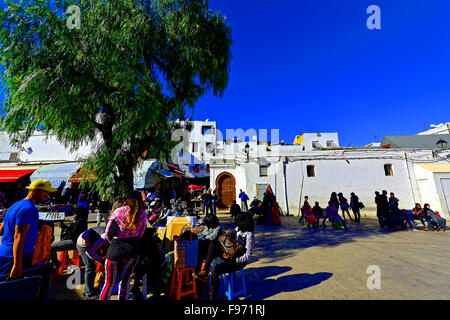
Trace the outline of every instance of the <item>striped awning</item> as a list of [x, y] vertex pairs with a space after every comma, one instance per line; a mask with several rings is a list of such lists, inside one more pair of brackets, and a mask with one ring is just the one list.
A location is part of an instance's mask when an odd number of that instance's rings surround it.
[[36, 170], [30, 177], [31, 182], [42, 179], [50, 181], [50, 182], [54, 188], [67, 187], [70, 185], [69, 180], [78, 170], [82, 164], [79, 162], [70, 162], [72, 163], [55, 164], [45, 165]]

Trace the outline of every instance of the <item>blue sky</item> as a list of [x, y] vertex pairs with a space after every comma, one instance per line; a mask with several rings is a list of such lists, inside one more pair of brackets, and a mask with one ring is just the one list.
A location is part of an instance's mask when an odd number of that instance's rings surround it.
[[[356, 146], [378, 141], [385, 135], [415, 134], [428, 128], [431, 123], [450, 122], [450, 2], [439, 0], [416, 1], [410, 0], [381, 1], [351, 0], [212, 0], [211, 7], [225, 15], [233, 33], [233, 57], [229, 85], [222, 100], [209, 95], [200, 100], [194, 112], [194, 119], [200, 120], [208, 118], [218, 122], [218, 126], [224, 133], [226, 128], [256, 128], [280, 128], [280, 139], [284, 139], [286, 143], [292, 143], [296, 134], [303, 132], [338, 132], [341, 146]], [[378, 5], [381, 10], [381, 30], [369, 30], [366, 25], [368, 5]]]
[[[211, 119], [218, 122], [218, 126], [225, 134], [225, 129], [280, 129], [280, 138], [291, 144], [296, 135], [305, 132], [339, 132], [341, 146], [356, 146], [378, 141], [385, 135], [413, 134], [428, 129], [430, 123], [450, 122], [450, 2], [443, 0], [264, 0], [211, 0], [210, 6], [224, 14], [232, 30], [234, 43], [232, 49], [233, 56], [229, 85], [221, 99], [208, 94], [199, 101], [193, 113], [195, 120]], [[381, 30], [367, 30], [367, 7], [374, 4], [381, 8]]]

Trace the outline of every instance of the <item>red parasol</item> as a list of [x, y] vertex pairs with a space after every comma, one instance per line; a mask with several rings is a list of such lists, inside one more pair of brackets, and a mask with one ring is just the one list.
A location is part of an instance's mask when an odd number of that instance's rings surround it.
[[189, 185], [187, 188], [187, 189], [192, 190], [202, 190], [202, 187], [195, 185]]

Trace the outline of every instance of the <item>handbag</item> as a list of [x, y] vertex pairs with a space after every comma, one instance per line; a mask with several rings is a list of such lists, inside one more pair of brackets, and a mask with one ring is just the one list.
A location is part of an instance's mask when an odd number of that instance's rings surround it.
[[359, 208], [361, 209], [365, 208], [364, 204], [361, 202], [359, 202], [358, 205]]
[[223, 253], [223, 257], [226, 259], [232, 259], [241, 255], [245, 252], [245, 248], [237, 239], [234, 232], [231, 230], [227, 230], [229, 231], [225, 231], [222, 235], [218, 237], [218, 240], [221, 246]]

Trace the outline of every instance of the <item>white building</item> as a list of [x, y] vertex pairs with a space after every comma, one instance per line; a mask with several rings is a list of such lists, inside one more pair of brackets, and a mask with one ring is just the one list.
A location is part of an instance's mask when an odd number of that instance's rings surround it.
[[431, 129], [430, 129], [426, 131], [418, 133], [418, 135], [427, 135], [446, 134], [450, 134], [450, 122], [446, 122], [448, 123], [443, 123], [436, 125], [433, 124], [429, 126], [433, 128]]
[[318, 149], [329, 148], [338, 148], [339, 144], [338, 133], [333, 132], [331, 133], [305, 133], [301, 135], [296, 137], [293, 143], [295, 145], [301, 145], [304, 147], [303, 151], [309, 151]]
[[331, 192], [342, 192], [348, 200], [351, 192], [355, 192], [366, 206], [366, 212], [375, 213], [374, 192], [385, 190], [392, 192], [400, 199], [400, 208], [412, 209], [415, 203], [429, 203], [433, 209], [450, 218], [450, 164], [442, 157], [436, 158], [436, 151], [412, 149], [395, 149], [362, 148], [313, 151], [301, 151], [298, 146], [277, 146], [269, 151], [265, 151], [254, 145], [250, 149], [248, 161], [242, 152], [235, 157], [216, 157], [211, 159], [211, 188], [216, 189], [224, 200], [222, 204], [228, 206], [231, 200], [238, 200], [239, 189], [245, 190], [251, 200], [254, 196], [260, 198], [266, 187], [270, 184], [284, 213], [298, 214], [305, 195], [309, 196], [310, 202], [318, 201], [322, 207], [326, 207]]

